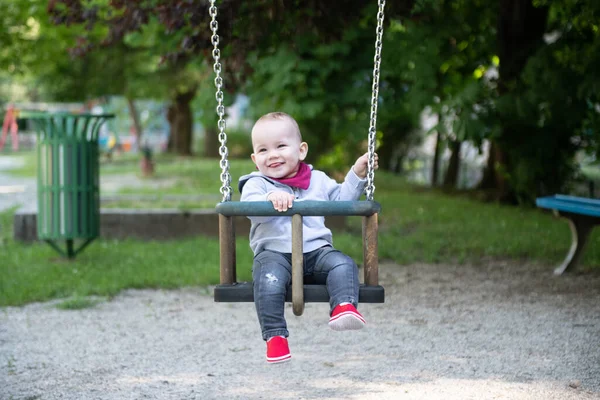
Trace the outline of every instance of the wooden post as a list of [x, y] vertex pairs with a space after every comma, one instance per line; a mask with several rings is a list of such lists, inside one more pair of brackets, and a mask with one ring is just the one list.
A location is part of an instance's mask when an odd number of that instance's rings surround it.
[[292, 217], [292, 299], [294, 316], [302, 316], [304, 309], [304, 302], [303, 253], [303, 217], [299, 214], [294, 214]]
[[363, 217], [363, 252], [364, 274], [364, 283], [369, 286], [378, 286], [378, 218], [378, 214], [376, 213], [372, 215]]
[[220, 251], [220, 284], [233, 284], [236, 280], [236, 257], [235, 234], [233, 220], [234, 217], [226, 216], [219, 214], [219, 229]]

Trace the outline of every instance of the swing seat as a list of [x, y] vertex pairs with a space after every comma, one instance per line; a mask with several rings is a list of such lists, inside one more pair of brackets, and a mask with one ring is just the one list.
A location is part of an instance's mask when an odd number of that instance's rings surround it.
[[284, 212], [275, 211], [271, 202], [238, 202], [228, 201], [217, 204], [216, 210], [219, 215], [221, 251], [221, 283], [214, 288], [214, 302], [254, 302], [253, 282], [236, 282], [235, 263], [235, 237], [232, 216], [259, 216], [292, 217], [292, 285], [288, 288], [286, 301], [294, 303], [294, 313], [300, 316], [305, 302], [329, 302], [329, 294], [325, 284], [313, 284], [303, 281], [302, 272], [302, 216], [363, 216], [363, 224], [364, 283], [359, 288], [359, 303], [384, 303], [385, 295], [384, 288], [378, 284], [377, 239], [377, 214], [381, 208], [380, 204], [374, 201], [296, 201], [293, 207]]
[[372, 183], [375, 150], [376, 134], [377, 101], [378, 97], [385, 0], [378, 0], [377, 23], [371, 104], [370, 124], [368, 137], [369, 155], [367, 193], [367, 201], [320, 202], [314, 201], [303, 201], [295, 202], [292, 209], [282, 213], [275, 210], [270, 202], [231, 202], [231, 179], [227, 155], [224, 113], [220, 57], [217, 16], [216, 0], [210, 0], [210, 9], [214, 64], [218, 122], [221, 162], [221, 192], [225, 201], [217, 205], [216, 211], [219, 215], [220, 269], [220, 284], [215, 290], [215, 301], [253, 301], [251, 284], [236, 283], [235, 231], [232, 216], [292, 216], [292, 273], [291, 296], [294, 314], [298, 316], [302, 314], [305, 301], [329, 301], [325, 286], [305, 285], [303, 278], [303, 244], [302, 240], [303, 228], [302, 216], [363, 215], [363, 245], [364, 285], [360, 289], [359, 302], [383, 302], [384, 292], [378, 281], [377, 237], [379, 204], [371, 200], [375, 188]]
[[[254, 302], [253, 291], [253, 286], [252, 282], [240, 282], [238, 283], [217, 285], [214, 290], [214, 302]], [[384, 289], [381, 285], [371, 286], [361, 284], [359, 291], [359, 303], [384, 303], [385, 295]], [[329, 294], [325, 285], [313, 284], [304, 284], [304, 302], [329, 302]], [[292, 291], [290, 286], [287, 291], [286, 302], [292, 302]]]

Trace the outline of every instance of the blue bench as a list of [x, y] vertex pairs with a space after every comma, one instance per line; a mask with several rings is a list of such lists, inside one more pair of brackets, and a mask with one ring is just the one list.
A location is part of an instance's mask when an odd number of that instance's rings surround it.
[[594, 226], [600, 224], [600, 200], [587, 198], [563, 195], [553, 195], [555, 196], [543, 197], [536, 199], [536, 205], [541, 208], [553, 210], [554, 215], [561, 217], [566, 218], [570, 226], [572, 237], [572, 241], [570, 249], [564, 261], [554, 271], [554, 275], [560, 275], [568, 269], [575, 269], [580, 260], [592, 230]]

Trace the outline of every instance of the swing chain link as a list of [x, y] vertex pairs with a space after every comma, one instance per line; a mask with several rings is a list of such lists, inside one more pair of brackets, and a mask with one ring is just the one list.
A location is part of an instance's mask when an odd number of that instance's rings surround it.
[[372, 201], [375, 189], [374, 180], [375, 149], [376, 145], [376, 126], [378, 99], [381, 55], [383, 40], [383, 30], [384, 16], [385, 0], [378, 0], [378, 6], [377, 21], [374, 62], [371, 105], [370, 124], [368, 136], [368, 155], [367, 184], [365, 190], [367, 200]]
[[218, 138], [220, 143], [219, 152], [221, 157], [220, 164], [221, 170], [220, 179], [222, 184], [220, 191], [223, 197], [222, 202], [230, 201], [232, 192], [231, 183], [231, 176], [229, 170], [228, 154], [226, 128], [226, 123], [224, 118], [225, 110], [223, 103], [224, 96], [222, 90], [223, 80], [221, 76], [222, 66], [220, 62], [219, 37], [217, 33], [218, 29], [216, 0], [210, 0], [209, 14], [211, 18], [210, 27], [212, 31], [211, 41], [213, 45], [212, 55], [214, 60], [214, 64], [213, 69], [215, 73], [215, 81], [217, 106], [216, 111], [218, 115], [218, 127], [219, 131]]

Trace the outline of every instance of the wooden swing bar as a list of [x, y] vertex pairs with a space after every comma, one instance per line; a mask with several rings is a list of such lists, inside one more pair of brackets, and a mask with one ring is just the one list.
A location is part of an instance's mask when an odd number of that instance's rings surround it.
[[272, 203], [267, 201], [253, 202], [246, 201], [242, 202], [229, 201], [217, 204], [216, 209], [217, 213], [227, 216], [273, 216], [277, 217], [286, 216], [292, 216], [296, 214], [304, 216], [370, 216], [381, 211], [381, 205], [375, 201], [313, 201], [298, 201], [293, 203], [293, 207], [284, 212], [275, 210]]

